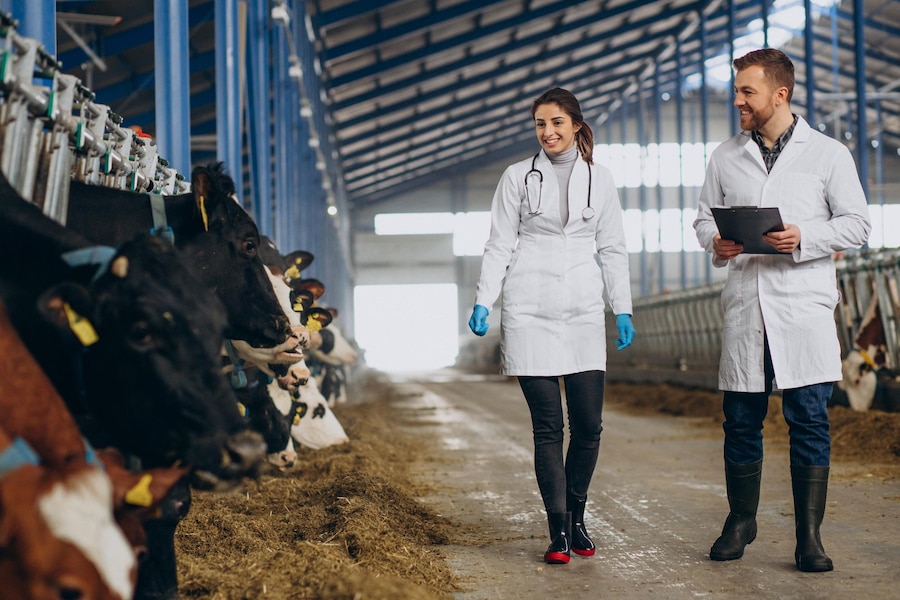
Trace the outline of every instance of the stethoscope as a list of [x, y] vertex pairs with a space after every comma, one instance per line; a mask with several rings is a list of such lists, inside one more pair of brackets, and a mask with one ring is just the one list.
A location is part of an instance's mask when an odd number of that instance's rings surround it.
[[[535, 216], [542, 214], [541, 204], [542, 194], [543, 174], [535, 165], [540, 151], [532, 158], [531, 168], [525, 175], [524, 181], [525, 183], [525, 193], [528, 204], [528, 215]], [[536, 174], [539, 179], [538, 196], [537, 209], [533, 211], [532, 207], [531, 198], [528, 193], [528, 181], [532, 174]], [[589, 220], [593, 218], [595, 212], [591, 205], [591, 195], [592, 173], [589, 165], [588, 171], [589, 179], [587, 197], [587, 205], [582, 212], [582, 216], [584, 220]]]

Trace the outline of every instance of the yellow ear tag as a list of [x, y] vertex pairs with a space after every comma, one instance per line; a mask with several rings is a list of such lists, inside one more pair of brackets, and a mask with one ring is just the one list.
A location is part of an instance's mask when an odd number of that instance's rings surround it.
[[204, 231], [208, 232], [208, 217], [205, 205], [205, 197], [201, 195], [199, 198], [199, 206], [203, 223]]
[[285, 272], [285, 276], [290, 279], [294, 279], [300, 277], [300, 272], [296, 265], [292, 265], [292, 266], [288, 268]]
[[301, 313], [305, 310], [301, 301], [297, 301], [293, 304], [292, 309], [296, 312]]
[[63, 303], [64, 310], [69, 326], [71, 330], [82, 344], [85, 347], [90, 346], [98, 341], [99, 337], [89, 320], [75, 312], [68, 303]]
[[300, 417], [299, 414], [295, 414], [293, 421], [293, 426], [295, 426], [299, 425], [300, 421]]
[[237, 402], [237, 406], [241, 417], [245, 417], [247, 416], [248, 412], [245, 406], [241, 402]]
[[125, 501], [132, 505], [137, 506], [150, 507], [153, 503], [153, 497], [150, 491], [150, 485], [152, 481], [152, 476], [148, 473], [143, 475], [138, 483], [125, 494]]
[[322, 324], [318, 321], [314, 319], [310, 319], [307, 323], [306, 328], [310, 333], [314, 333], [322, 329]]

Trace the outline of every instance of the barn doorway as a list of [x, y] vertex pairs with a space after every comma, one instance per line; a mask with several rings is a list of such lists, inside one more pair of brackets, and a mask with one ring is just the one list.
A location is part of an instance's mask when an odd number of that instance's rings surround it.
[[387, 372], [402, 372], [431, 370], [453, 365], [458, 353], [458, 293], [456, 284], [411, 284], [407, 285], [363, 285], [354, 287], [354, 329], [356, 340], [364, 351], [366, 363], [369, 367]]

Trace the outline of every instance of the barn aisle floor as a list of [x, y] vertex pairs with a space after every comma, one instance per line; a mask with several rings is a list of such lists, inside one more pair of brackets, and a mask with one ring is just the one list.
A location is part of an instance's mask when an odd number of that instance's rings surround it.
[[722, 598], [755, 597], [789, 599], [824, 598], [896, 598], [900, 582], [900, 485], [897, 468], [851, 462], [833, 464], [826, 519], [822, 529], [823, 543], [836, 565], [833, 573], [802, 574], [793, 567], [793, 516], [787, 451], [784, 442], [767, 440], [759, 516], [759, 535], [741, 560], [724, 563], [709, 561], [708, 552], [727, 513], [721, 454], [721, 429], [708, 419], [629, 413], [607, 399], [600, 459], [593, 481], [586, 522], [599, 548], [594, 558], [574, 557], [569, 565], [543, 565], [542, 554], [549, 540], [532, 467], [530, 421], [520, 390], [512, 378], [466, 375], [449, 371], [395, 378], [395, 404], [405, 430], [430, 436], [438, 450], [414, 467], [423, 481], [433, 486], [434, 492], [422, 499], [446, 517], [474, 528], [475, 545], [443, 547], [464, 588], [453, 596], [457, 600], [553, 599]]

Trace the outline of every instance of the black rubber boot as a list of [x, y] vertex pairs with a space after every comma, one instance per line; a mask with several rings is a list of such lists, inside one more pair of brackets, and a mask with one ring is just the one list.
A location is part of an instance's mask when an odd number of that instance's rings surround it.
[[567, 496], [567, 508], [571, 515], [572, 528], [571, 547], [572, 551], [581, 556], [589, 557], [595, 555], [595, 546], [587, 532], [584, 523], [584, 515], [586, 499], [578, 499], [569, 493]]
[[759, 500], [762, 460], [753, 463], [742, 465], [737, 465], [726, 462], [725, 466], [727, 494], [730, 510], [721, 534], [710, 549], [710, 559], [718, 561], [736, 560], [743, 556], [745, 546], [753, 542], [757, 534], [756, 516]]
[[569, 562], [571, 549], [570, 540], [570, 533], [571, 513], [548, 513], [548, 518], [551, 542], [544, 556], [545, 563], [553, 564], [565, 564]]
[[795, 560], [798, 570], [806, 572], [824, 572], [833, 570], [832, 560], [826, 555], [820, 539], [820, 526], [824, 516], [830, 467], [819, 466], [809, 467], [791, 466], [792, 485], [794, 504], [797, 546], [795, 552]]

